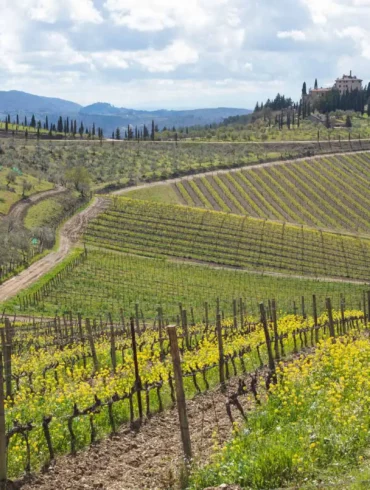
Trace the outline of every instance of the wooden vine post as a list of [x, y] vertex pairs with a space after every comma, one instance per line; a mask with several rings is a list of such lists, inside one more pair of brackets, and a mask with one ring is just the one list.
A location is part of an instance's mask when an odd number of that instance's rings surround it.
[[90, 322], [90, 319], [86, 319], [86, 326], [88, 337], [88, 341], [89, 341], [92, 358], [94, 367], [94, 371], [98, 371], [99, 367], [99, 365], [95, 347], [94, 342], [92, 330]]
[[367, 303], [368, 309], [368, 318], [370, 321], [370, 291], [367, 291], [367, 297], [368, 305]]
[[3, 355], [0, 351], [0, 490], [5, 490], [7, 485], [7, 454], [6, 433], [5, 414], [4, 391], [4, 380], [3, 359]]
[[206, 302], [204, 303], [205, 315], [205, 329], [208, 330], [209, 324], [209, 318], [208, 303]]
[[271, 345], [271, 341], [269, 333], [264, 304], [260, 303], [261, 324], [262, 323], [265, 336], [266, 343], [268, 356], [269, 366], [269, 368], [272, 373], [275, 373], [275, 364], [272, 351]]
[[131, 317], [130, 325], [131, 329], [131, 334], [132, 348], [134, 364], [135, 374], [135, 386], [137, 394], [137, 398], [139, 415], [141, 421], [143, 417], [143, 411], [141, 393], [142, 387], [141, 380], [139, 372], [137, 353], [136, 339], [135, 330], [135, 318]]
[[346, 333], [346, 329], [345, 312], [345, 301], [343, 297], [341, 297], [340, 301], [341, 319], [342, 325], [342, 329], [341, 333], [344, 334]]
[[278, 360], [280, 359], [279, 346], [279, 339], [278, 330], [277, 317], [276, 302], [274, 298], [271, 303], [272, 315], [274, 331], [274, 343], [275, 355], [275, 359]]
[[315, 342], [317, 343], [319, 342], [319, 338], [318, 325], [317, 304], [316, 299], [316, 295], [313, 295], [312, 300], [313, 313], [315, 332]]
[[176, 398], [179, 418], [183, 450], [186, 463], [190, 463], [192, 457], [190, 433], [189, 428], [187, 415], [185, 395], [183, 383], [181, 364], [180, 355], [178, 345], [176, 326], [168, 326], [167, 330], [170, 342], [170, 350], [173, 364], [174, 376], [175, 380]]
[[182, 321], [182, 326], [185, 339], [186, 348], [189, 350], [190, 350], [189, 334], [188, 327], [187, 313], [186, 309], [181, 309]]
[[1, 329], [1, 342], [2, 346], [3, 360], [5, 376], [6, 396], [7, 398], [12, 396], [12, 382], [11, 384], [12, 376], [12, 348], [11, 344], [12, 340], [11, 335], [11, 325], [9, 319], [5, 317], [5, 329]]
[[236, 331], [237, 327], [237, 302], [235, 298], [233, 301], [233, 327]]
[[326, 307], [328, 312], [329, 328], [330, 337], [335, 337], [335, 333], [333, 317], [332, 307], [330, 298], [327, 298], [326, 301]]
[[158, 332], [159, 336], [160, 354], [161, 359], [162, 361], [164, 357], [163, 340], [163, 332], [164, 322], [163, 317], [164, 319], [163, 312], [163, 308], [160, 306], [157, 311], [158, 313]]
[[225, 378], [225, 368], [224, 353], [223, 346], [222, 331], [221, 316], [219, 312], [217, 315], [216, 323], [217, 337], [218, 341], [219, 359], [219, 374], [221, 389], [222, 393], [226, 391]]
[[241, 298], [239, 299], [240, 317], [240, 327], [243, 328], [244, 326], [244, 308], [243, 299]]
[[116, 372], [117, 361], [116, 356], [116, 352], [115, 335], [114, 326], [112, 318], [112, 316], [109, 312], [110, 332], [110, 350], [112, 365], [113, 372]]
[[303, 319], [306, 319], [305, 303], [305, 299], [303, 295], [301, 298], [301, 303], [302, 315]]

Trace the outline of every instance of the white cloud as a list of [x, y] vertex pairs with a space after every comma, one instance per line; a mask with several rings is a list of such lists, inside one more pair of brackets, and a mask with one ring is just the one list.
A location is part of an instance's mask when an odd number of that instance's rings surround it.
[[149, 50], [127, 51], [121, 51], [99, 52], [92, 54], [92, 60], [102, 67], [117, 68], [126, 69], [136, 64], [140, 66], [151, 73], [161, 72], [166, 73], [173, 71], [181, 65], [192, 64], [198, 62], [198, 52], [182, 40], [176, 40], [165, 48], [161, 50], [147, 49]]
[[[370, 0], [238, 0], [140, 0], [136, 3], [131, 0], [9, 0], [0, 0], [0, 70], [1, 88], [15, 88], [85, 101], [104, 100], [121, 105], [148, 105], [153, 99], [158, 106], [169, 107], [182, 98], [188, 106], [216, 104], [253, 107], [257, 98], [261, 101], [280, 91], [297, 99], [304, 79], [312, 86], [316, 75], [320, 84], [331, 84], [336, 77], [352, 69], [357, 76], [366, 78], [365, 68], [370, 56], [370, 37], [368, 23], [370, 16]], [[125, 100], [124, 90], [130, 90], [130, 101]]]
[[[301, 0], [305, 6], [309, 9], [312, 19], [315, 24], [326, 24], [329, 17], [340, 15], [343, 11], [343, 7], [340, 3], [335, 0]], [[348, 0], [349, 2], [352, 0]]]
[[96, 9], [92, 0], [65, 0], [61, 2], [57, 0], [27, 0], [29, 7], [29, 16], [31, 20], [34, 20], [47, 23], [54, 23], [61, 18], [69, 18], [72, 22], [81, 23], [93, 23], [97, 24], [103, 21], [102, 17], [99, 11]]
[[290, 31], [279, 31], [276, 36], [280, 39], [291, 39], [295, 41], [303, 41], [307, 40], [305, 32], [298, 30], [294, 30]]
[[104, 6], [109, 13], [112, 20], [115, 24], [122, 25], [134, 30], [143, 31], [159, 31], [170, 28], [184, 28], [193, 30], [203, 28], [211, 22], [214, 12], [225, 6], [225, 10], [224, 15], [230, 23], [235, 25], [237, 18], [234, 8], [228, 8], [228, 4], [234, 3], [227, 0], [189, 0], [182, 1], [168, 0], [145, 0], [135, 3], [130, 0], [106, 0]]
[[44, 43], [45, 49], [34, 53], [33, 54], [43, 60], [46, 60], [49, 66], [60, 66], [82, 64], [87, 64], [91, 65], [90, 57], [74, 49], [67, 38], [59, 33], [54, 32], [46, 34]]
[[367, 30], [358, 26], [351, 26], [345, 28], [342, 30], [337, 30], [336, 35], [341, 38], [350, 38], [352, 41], [356, 49], [360, 52], [361, 56], [370, 61], [370, 32]]

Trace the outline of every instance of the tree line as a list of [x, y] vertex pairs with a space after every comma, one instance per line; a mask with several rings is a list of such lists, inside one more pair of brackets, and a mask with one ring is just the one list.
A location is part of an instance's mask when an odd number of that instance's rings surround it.
[[[18, 131], [19, 127], [34, 129], [37, 133], [37, 137], [41, 137], [41, 129], [45, 133], [47, 132], [50, 137], [56, 134], [72, 135], [74, 138], [78, 133], [81, 138], [83, 138], [85, 134], [87, 138], [93, 138], [97, 137], [102, 140], [104, 137], [104, 132], [102, 128], [98, 127], [93, 123], [92, 127], [85, 127], [82, 120], [79, 125], [76, 119], [69, 119], [69, 117], [64, 118], [60, 116], [56, 123], [49, 122], [48, 116], [46, 116], [44, 122], [40, 120], [37, 121], [34, 115], [32, 115], [29, 121], [26, 115], [21, 122], [18, 114], [12, 122], [9, 114], [5, 119], [5, 133], [9, 132], [11, 123], [16, 127], [16, 131]], [[28, 129], [24, 132], [28, 135]]]
[[[342, 95], [339, 90], [334, 88], [318, 99], [315, 105], [315, 109], [324, 114], [338, 110], [359, 112], [363, 115], [367, 108], [367, 114], [370, 115], [370, 83], [361, 90], [357, 89], [350, 91], [347, 89]], [[304, 102], [308, 95], [306, 82], [304, 82], [302, 88], [302, 98]], [[314, 89], [318, 89], [318, 83], [316, 78], [315, 80]]]

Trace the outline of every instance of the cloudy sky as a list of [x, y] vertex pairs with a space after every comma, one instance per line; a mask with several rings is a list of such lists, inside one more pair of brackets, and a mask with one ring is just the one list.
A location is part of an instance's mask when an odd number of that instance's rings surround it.
[[62, 97], [85, 105], [97, 101], [109, 102], [121, 107], [148, 108], [187, 108], [223, 106], [253, 108], [256, 102], [273, 96], [279, 91], [297, 99], [304, 79], [310, 87], [317, 76], [322, 86], [330, 85], [336, 77], [351, 70], [367, 82], [369, 78], [370, 48], [370, 0], [137, 0], [7, 0], [0, 0], [0, 90], [18, 89], [41, 95]]

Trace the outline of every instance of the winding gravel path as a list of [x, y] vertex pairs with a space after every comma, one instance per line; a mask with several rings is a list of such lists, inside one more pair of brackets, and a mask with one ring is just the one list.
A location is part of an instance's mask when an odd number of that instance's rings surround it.
[[56, 186], [55, 188], [50, 190], [41, 192], [34, 194], [27, 198], [22, 199], [13, 205], [7, 215], [1, 215], [0, 219], [10, 218], [17, 219], [22, 219], [27, 211], [29, 207], [45, 199], [67, 192], [67, 189], [61, 186]]
[[66, 258], [70, 251], [81, 235], [86, 227], [89, 221], [105, 210], [110, 203], [105, 199], [98, 197], [85, 209], [74, 216], [64, 224], [60, 232], [59, 245], [58, 250], [53, 251], [33, 264], [18, 275], [11, 278], [0, 286], [0, 303], [5, 301], [15, 296], [22, 290], [28, 287]]

